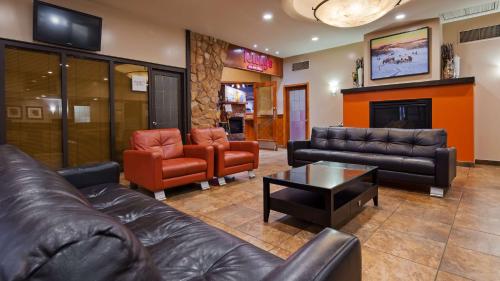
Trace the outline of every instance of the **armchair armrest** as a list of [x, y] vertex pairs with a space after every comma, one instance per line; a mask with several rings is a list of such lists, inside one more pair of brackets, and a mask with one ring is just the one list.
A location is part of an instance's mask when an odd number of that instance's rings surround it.
[[133, 150], [126, 150], [124, 153], [123, 164], [124, 162], [124, 175], [126, 180], [145, 187], [152, 191], [158, 190], [162, 190], [162, 156], [160, 152]]
[[359, 240], [354, 236], [337, 231], [327, 227], [295, 253], [287, 259], [284, 263], [273, 270], [265, 277], [264, 281], [300, 281], [304, 280], [325, 281], [331, 281], [335, 280], [340, 281], [361, 281], [361, 248]]
[[103, 163], [86, 165], [58, 170], [57, 172], [69, 182], [78, 189], [94, 185], [102, 184], [107, 183], [118, 183], [120, 174], [120, 167], [118, 163], [114, 162], [105, 162]]
[[299, 141], [288, 141], [287, 148], [287, 153], [288, 165], [290, 166], [294, 166], [295, 163], [294, 158], [294, 152], [299, 149], [305, 149], [310, 148], [310, 140], [303, 140]]
[[435, 155], [436, 163], [436, 184], [438, 187], [442, 187], [446, 188], [450, 186], [452, 181], [456, 175], [456, 168], [457, 164], [456, 159], [456, 148], [452, 147], [450, 148], [440, 148], [436, 149], [436, 157]]
[[214, 174], [214, 149], [212, 146], [192, 145], [184, 145], [183, 147], [184, 151], [184, 155], [185, 157], [194, 158], [199, 158], [205, 160], [207, 163], [207, 178], [212, 178]]
[[230, 150], [235, 151], [244, 151], [252, 153], [254, 156], [254, 167], [252, 168], [256, 169], [258, 168], [259, 160], [259, 146], [257, 141], [230, 141]]

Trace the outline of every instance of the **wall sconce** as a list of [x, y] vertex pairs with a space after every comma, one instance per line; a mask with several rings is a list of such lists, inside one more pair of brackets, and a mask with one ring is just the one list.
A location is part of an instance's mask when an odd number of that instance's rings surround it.
[[339, 82], [337, 81], [330, 81], [329, 84], [329, 90], [332, 95], [336, 96], [339, 92]]

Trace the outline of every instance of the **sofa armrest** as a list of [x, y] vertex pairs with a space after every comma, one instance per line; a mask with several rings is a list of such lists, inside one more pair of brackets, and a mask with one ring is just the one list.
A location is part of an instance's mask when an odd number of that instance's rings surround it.
[[337, 231], [327, 227], [290, 257], [281, 265], [276, 268], [267, 275], [264, 280], [269, 281], [300, 281], [304, 280], [325, 281], [341, 281], [361, 281], [361, 246], [359, 240], [354, 236]]
[[295, 163], [294, 158], [294, 152], [299, 149], [305, 149], [310, 148], [310, 141], [308, 140], [302, 140], [300, 141], [288, 141], [287, 148], [287, 153], [288, 165], [290, 166], [294, 166]]
[[193, 158], [197, 158], [205, 160], [207, 163], [207, 178], [209, 179], [213, 177], [214, 173], [214, 149], [212, 146], [192, 145], [185, 145], [183, 146], [184, 152], [184, 156], [186, 157]]
[[444, 187], [446, 188], [450, 186], [452, 181], [456, 175], [456, 168], [457, 164], [456, 157], [456, 148], [452, 147], [450, 148], [440, 148], [436, 149], [436, 157], [435, 155], [436, 163], [436, 185], [439, 187]]
[[254, 169], [257, 169], [259, 164], [259, 145], [257, 141], [230, 141], [230, 150], [235, 151], [244, 151], [252, 153], [254, 156]]
[[62, 169], [57, 171], [63, 177], [74, 186], [77, 188], [82, 188], [95, 185], [107, 183], [118, 183], [120, 175], [120, 167], [118, 163], [114, 162], [103, 162], [105, 163], [92, 164], [69, 168]]
[[126, 150], [123, 157], [124, 173], [125, 179], [131, 182], [147, 188], [152, 191], [162, 190], [162, 156], [160, 152], [132, 150]]

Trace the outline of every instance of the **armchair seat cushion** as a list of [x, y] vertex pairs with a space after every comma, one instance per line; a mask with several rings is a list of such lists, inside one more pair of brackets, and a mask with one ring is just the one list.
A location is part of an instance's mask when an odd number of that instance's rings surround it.
[[252, 153], [244, 151], [225, 151], [224, 154], [224, 161], [225, 167], [229, 167], [236, 166], [244, 164], [253, 163], [254, 159], [254, 155]]
[[198, 158], [176, 158], [172, 159], [162, 160], [162, 175], [164, 179], [184, 176], [207, 171], [207, 163], [205, 160]]

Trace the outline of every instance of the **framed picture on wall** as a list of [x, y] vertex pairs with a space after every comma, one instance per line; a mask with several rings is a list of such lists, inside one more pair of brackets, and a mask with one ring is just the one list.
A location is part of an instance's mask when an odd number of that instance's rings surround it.
[[8, 107], [7, 108], [7, 118], [10, 119], [22, 119], [22, 107], [20, 106], [10, 106]]
[[31, 106], [27, 106], [26, 109], [26, 117], [29, 119], [38, 120], [42, 120], [43, 118], [43, 107]]
[[429, 27], [425, 27], [419, 29], [390, 35], [370, 40], [371, 79], [374, 80], [400, 77], [427, 74], [430, 72], [429, 38], [430, 32]]

